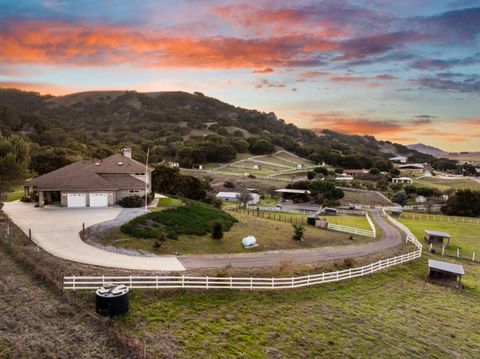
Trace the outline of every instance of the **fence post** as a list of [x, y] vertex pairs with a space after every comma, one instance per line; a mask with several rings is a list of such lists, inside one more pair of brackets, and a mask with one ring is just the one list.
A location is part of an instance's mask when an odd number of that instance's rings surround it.
[[210, 288], [209, 287], [209, 281], [208, 283], [209, 278], [210, 277], [206, 276], [206, 289]]
[[182, 276], [182, 288], [184, 288], [185, 284], [185, 278], [183, 274]]
[[159, 284], [158, 275], [156, 275], [156, 289], [159, 289]]
[[339, 277], [339, 272], [337, 269], [336, 274], [336, 280], [338, 283]]
[[253, 290], [253, 277], [250, 277], [250, 289]]
[[104, 275], [102, 275], [102, 286], [106, 285], [105, 284]]
[[432, 252], [432, 249], [433, 243], [430, 243], [429, 250], [429, 252]]
[[130, 289], [132, 288], [132, 276], [130, 275], [129, 277]]
[[473, 252], [472, 257], [472, 261], [475, 261], [475, 252]]
[[459, 248], [457, 248], [457, 257], [458, 259], [460, 255]]
[[76, 282], [75, 275], [73, 275], [73, 289], [75, 292], [76, 288]]
[[231, 275], [230, 277], [230, 288], [234, 287], [233, 286], [233, 279]]
[[310, 285], [310, 273], [307, 277], [307, 284]]
[[294, 277], [291, 277], [291, 286], [293, 289], [294, 285]]
[[274, 283], [275, 279], [273, 276], [271, 279], [271, 287], [274, 288]]
[[442, 256], [444, 256], [445, 248], [445, 246], [442, 246]]

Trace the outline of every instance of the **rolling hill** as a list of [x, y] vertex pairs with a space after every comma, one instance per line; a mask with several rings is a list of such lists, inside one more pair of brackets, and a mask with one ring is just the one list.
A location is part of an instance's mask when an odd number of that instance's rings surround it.
[[378, 141], [372, 136], [352, 136], [324, 130], [319, 133], [299, 128], [280, 119], [272, 112], [268, 113], [236, 107], [201, 93], [171, 92], [140, 93], [133, 91], [101, 91], [77, 93], [58, 97], [11, 89], [0, 89], [0, 129], [3, 134], [19, 133], [31, 143], [32, 169], [41, 174], [80, 158], [102, 158], [127, 145], [132, 145], [136, 159], [142, 160], [147, 148], [149, 148], [152, 162], [175, 159], [186, 167], [199, 163], [211, 162], [229, 163], [243, 153], [263, 155], [284, 149], [315, 163], [325, 162], [336, 167], [361, 168], [377, 167], [388, 171], [390, 164], [387, 159], [391, 155], [401, 154], [411, 157], [412, 161], [432, 161], [433, 157], [388, 141]]

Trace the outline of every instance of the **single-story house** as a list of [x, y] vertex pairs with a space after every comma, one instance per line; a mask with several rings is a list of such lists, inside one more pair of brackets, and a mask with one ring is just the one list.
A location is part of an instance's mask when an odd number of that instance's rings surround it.
[[435, 282], [457, 288], [461, 286], [461, 277], [465, 274], [463, 266], [447, 262], [440, 261], [434, 260], [429, 259], [428, 264], [429, 268], [428, 273], [428, 277], [429, 281]]
[[[237, 192], [219, 192], [216, 196], [216, 198], [222, 201], [226, 202], [239, 203], [240, 199], [241, 193]], [[256, 193], [253, 193], [249, 192], [249, 196], [250, 195], [252, 199], [247, 203], [250, 204], [255, 204], [259, 203], [260, 199], [260, 195]]]
[[39, 207], [43, 207], [45, 203], [57, 203], [65, 207], [103, 207], [115, 205], [122, 198], [134, 195], [145, 196], [145, 191], [151, 192], [151, 173], [153, 169], [133, 159], [131, 148], [124, 148], [121, 153], [114, 154], [102, 160], [81, 160], [35, 178], [25, 183], [24, 188], [24, 195], [29, 197], [31, 190], [37, 193]]
[[439, 231], [431, 230], [426, 230], [424, 231], [425, 235], [424, 237], [427, 242], [432, 243], [438, 243], [443, 245], [444, 241], [444, 239], [447, 239], [447, 245], [448, 247], [451, 236], [448, 233]]
[[411, 177], [398, 177], [396, 178], [392, 178], [392, 183], [398, 183], [411, 184], [413, 182]]
[[336, 176], [335, 180], [338, 181], [352, 181], [354, 179], [353, 176], [343, 175], [345, 174], [338, 174], [340, 175]]
[[418, 203], [425, 203], [427, 200], [428, 199], [424, 196], [418, 195], [420, 196], [416, 196], [415, 198], [415, 202]]
[[407, 157], [401, 156], [397, 156], [393, 157], [390, 158], [388, 159], [392, 162], [399, 163], [406, 163], [407, 161]]
[[348, 176], [352, 176], [354, 177], [359, 175], [368, 174], [369, 172], [369, 170], [365, 169], [345, 169], [344, 171], [343, 169], [343, 174]]

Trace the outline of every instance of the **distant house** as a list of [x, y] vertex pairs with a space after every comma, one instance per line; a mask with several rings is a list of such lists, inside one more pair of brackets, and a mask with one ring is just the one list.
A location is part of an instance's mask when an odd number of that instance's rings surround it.
[[274, 191], [276, 192], [276, 193], [281, 195], [283, 199], [284, 200], [288, 199], [301, 200], [306, 200], [311, 193], [309, 190], [295, 189], [279, 189]]
[[416, 196], [415, 201], [417, 203], [425, 203], [426, 201], [426, 197], [424, 196], [418, 195], [420, 196]]
[[411, 177], [398, 177], [396, 178], [392, 178], [392, 183], [396, 183], [411, 184], [413, 182]]
[[168, 162], [168, 167], [175, 168], [176, 168], [180, 167], [178, 162]]
[[153, 169], [144, 164], [132, 159], [132, 152], [130, 148], [124, 148], [121, 153], [115, 154], [102, 160], [82, 160], [35, 178], [25, 183], [24, 188], [25, 196], [29, 196], [31, 191], [36, 192], [38, 197], [38, 206], [42, 207], [47, 203], [57, 203], [65, 207], [103, 207], [115, 205], [120, 200], [125, 197], [134, 195], [145, 196], [145, 190], [151, 192], [151, 173]]
[[354, 177], [360, 175], [367, 174], [370, 172], [366, 169], [345, 169], [344, 171], [343, 169], [343, 174], [348, 176], [352, 176]]
[[341, 175], [336, 176], [335, 180], [338, 181], [352, 181], [354, 178], [352, 176], [340, 174]]
[[407, 161], [407, 157], [401, 156], [397, 156], [389, 158], [390, 161], [396, 163], [406, 163]]

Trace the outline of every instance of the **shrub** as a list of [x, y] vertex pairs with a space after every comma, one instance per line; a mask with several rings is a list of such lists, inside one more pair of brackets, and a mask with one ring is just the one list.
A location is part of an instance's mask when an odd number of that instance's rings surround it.
[[293, 224], [294, 232], [293, 236], [291, 237], [296, 241], [303, 241], [304, 232], [305, 228], [303, 224]]
[[125, 197], [118, 201], [119, 205], [125, 208], [136, 208], [144, 206], [145, 202], [143, 197], [136, 195], [132, 196], [129, 196]]
[[225, 181], [223, 185], [224, 187], [229, 188], [235, 188], [235, 184], [233, 182], [229, 181]]
[[229, 214], [205, 203], [184, 199], [185, 205], [179, 207], [166, 209], [162, 211], [153, 212], [134, 218], [129, 222], [121, 226], [121, 231], [132, 236], [139, 238], [157, 238], [161, 235], [165, 234], [170, 239], [175, 239], [182, 234], [202, 236], [212, 231], [212, 226], [215, 221], [221, 222], [223, 230], [229, 230], [237, 220]]
[[32, 202], [32, 199], [31, 198], [26, 196], [21, 196], [23, 197], [19, 200], [22, 202]]
[[212, 238], [215, 239], [219, 239], [223, 238], [223, 227], [221, 222], [218, 221], [213, 224], [212, 234]]

